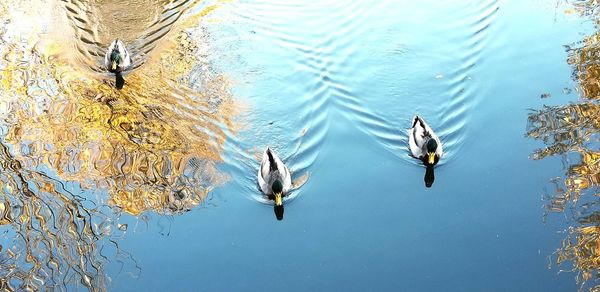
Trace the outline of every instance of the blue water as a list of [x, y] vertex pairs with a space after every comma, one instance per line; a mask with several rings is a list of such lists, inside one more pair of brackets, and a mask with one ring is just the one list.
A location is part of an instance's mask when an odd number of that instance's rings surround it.
[[[129, 227], [118, 240], [118, 248], [129, 255], [108, 266], [109, 290], [122, 291], [577, 291], [576, 272], [559, 272], [573, 267], [568, 263], [558, 266], [554, 252], [561, 247], [568, 227], [574, 225], [561, 212], [544, 215], [545, 195], [552, 186], [550, 179], [565, 176], [561, 156], [532, 160], [530, 155], [544, 143], [526, 136], [527, 116], [547, 105], [563, 105], [580, 100], [565, 45], [575, 44], [595, 30], [589, 18], [566, 12], [571, 6], [550, 1], [299, 1], [234, 1], [217, 8], [210, 16], [217, 20], [206, 25], [213, 69], [228, 77], [233, 99], [240, 107], [233, 121], [238, 129], [227, 131], [219, 171], [230, 179], [212, 189], [203, 203], [186, 213], [166, 215], [147, 210], [143, 218], [125, 213], [115, 220]], [[257, 154], [268, 146], [277, 150], [301, 185], [285, 200], [285, 218], [277, 222], [270, 202], [260, 195], [256, 184]], [[431, 188], [424, 187], [424, 168], [408, 154], [406, 131], [415, 113], [423, 116], [442, 138], [446, 154], [436, 169], [436, 180]]]

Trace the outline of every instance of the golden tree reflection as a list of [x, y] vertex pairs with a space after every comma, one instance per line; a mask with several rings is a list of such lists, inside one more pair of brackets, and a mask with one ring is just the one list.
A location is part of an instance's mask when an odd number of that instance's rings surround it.
[[[69, 52], [70, 45], [63, 43], [65, 37], [48, 32], [41, 38], [42, 25], [23, 26], [19, 22], [33, 22], [35, 18], [23, 20], [20, 10], [10, 10], [24, 4], [28, 9], [48, 4], [43, 1], [32, 1], [26, 4], [16, 1], [3, 1], [0, 5], [0, 23], [7, 24], [0, 33], [0, 169], [0, 228], [5, 227], [13, 242], [10, 246], [0, 246], [0, 290], [31, 290], [61, 288], [76, 285], [102, 290], [110, 282], [104, 268], [110, 260], [132, 261], [116, 244], [113, 233], [121, 211], [137, 216], [148, 210], [162, 214], [179, 214], [200, 205], [211, 190], [226, 180], [217, 169], [227, 132], [233, 130], [234, 107], [230, 98], [227, 79], [211, 68], [208, 41], [204, 28], [198, 26], [198, 19], [217, 6], [207, 6], [176, 22], [168, 22], [168, 28], [156, 39], [151, 39], [152, 46], [142, 46], [144, 59], [141, 66], [126, 76], [127, 83], [123, 90], [115, 90], [111, 76], [83, 70], [72, 61], [81, 58], [78, 51]], [[76, 2], [79, 8], [89, 8], [95, 1], [65, 1], [67, 6]], [[67, 21], [73, 21], [73, 7], [67, 7]], [[110, 257], [103, 253], [111, 249], [117, 254]], [[199, 1], [180, 1], [188, 6]], [[100, 45], [87, 41], [86, 48]], [[84, 11], [90, 22], [94, 24], [94, 18]], [[75, 30], [77, 37], [87, 34]], [[85, 63], [95, 63], [94, 56]], [[15, 31], [25, 26], [27, 31]], [[148, 23], [139, 23], [146, 29]], [[73, 38], [78, 42], [86, 38]]]
[[[70, 283], [69, 279], [77, 278], [80, 284], [92, 290], [106, 286], [107, 278], [104, 274], [105, 259], [98, 250], [98, 244], [103, 243], [102, 237], [110, 237], [110, 234], [102, 234], [107, 228], [98, 228], [96, 221], [108, 222], [109, 218], [105, 216], [100, 208], [86, 207], [86, 200], [66, 190], [65, 185], [42, 173], [24, 169], [19, 161], [10, 156], [8, 147], [0, 143], [0, 186], [3, 192], [0, 202], [0, 224], [12, 226], [15, 233], [15, 244], [9, 247], [3, 247], [0, 251], [0, 291], [35, 290], [60, 288]], [[123, 251], [118, 251], [118, 256], [127, 256]]]
[[[545, 107], [530, 114], [528, 119], [527, 136], [542, 140], [547, 147], [534, 151], [532, 159], [542, 159], [549, 156], [562, 155], [566, 171], [565, 177], [554, 180], [556, 186], [555, 193], [549, 195], [546, 207], [549, 212], [563, 212], [572, 215], [573, 227], [569, 228], [568, 236], [563, 240], [563, 245], [557, 252], [557, 265], [570, 264], [577, 273], [577, 282], [583, 287], [589, 287], [590, 291], [600, 291], [600, 204], [598, 188], [600, 184], [600, 148], [598, 142], [600, 131], [600, 79], [600, 32], [587, 37], [580, 43], [573, 47], [568, 47], [569, 53], [567, 62], [573, 67], [573, 76], [579, 84], [579, 90], [584, 102], [561, 106]], [[594, 1], [578, 1], [573, 3], [574, 11], [598, 19], [598, 4]]]

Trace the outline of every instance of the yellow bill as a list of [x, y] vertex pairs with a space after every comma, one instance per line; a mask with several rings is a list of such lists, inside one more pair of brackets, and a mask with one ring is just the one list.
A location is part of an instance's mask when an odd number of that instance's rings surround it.
[[430, 153], [432, 152], [428, 153], [428, 163], [430, 164], [434, 164], [435, 162], [435, 153]]
[[282, 194], [280, 193], [276, 193], [275, 196], [275, 205], [280, 206], [282, 205]]
[[116, 70], [117, 66], [117, 64], [113, 59], [112, 64], [112, 70]]

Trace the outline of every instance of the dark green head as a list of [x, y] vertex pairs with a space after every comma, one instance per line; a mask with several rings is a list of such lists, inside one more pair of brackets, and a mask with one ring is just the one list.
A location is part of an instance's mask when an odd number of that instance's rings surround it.
[[427, 148], [427, 152], [435, 152], [438, 146], [437, 141], [434, 139], [429, 139], [426, 146]]
[[119, 52], [115, 49], [111, 51], [110, 60], [116, 62], [118, 64], [119, 64], [121, 60], [121, 56]]
[[426, 145], [427, 151], [426, 155], [423, 158], [423, 160], [426, 165], [433, 165], [437, 163], [436, 158], [436, 156], [439, 160], [439, 158], [436, 154], [436, 152], [438, 145], [437, 141], [432, 138], [428, 140]]
[[281, 193], [282, 193], [283, 189], [283, 185], [281, 181], [280, 180], [276, 180], [272, 185], [272, 190], [274, 194]]
[[274, 195], [275, 202], [274, 207], [274, 211], [278, 220], [282, 220], [284, 211], [283, 203], [282, 199], [283, 195], [283, 186], [282, 181], [278, 179], [273, 182], [272, 186], [272, 190]]

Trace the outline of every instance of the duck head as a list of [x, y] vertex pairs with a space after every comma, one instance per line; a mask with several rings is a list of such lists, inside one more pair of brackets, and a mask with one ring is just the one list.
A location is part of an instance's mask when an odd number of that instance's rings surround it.
[[434, 139], [429, 139], [427, 142], [426, 146], [427, 150], [427, 157], [426, 164], [430, 165], [434, 165], [436, 162], [436, 152], [438, 145], [437, 141]]
[[116, 49], [118, 48], [114, 48], [111, 53], [110, 56], [111, 67], [108, 70], [112, 72], [117, 71], [117, 68], [120, 63], [122, 58], [120, 52]]
[[272, 186], [272, 190], [274, 195], [275, 201], [274, 210], [277, 220], [281, 220], [283, 219], [284, 209], [282, 200], [283, 194], [283, 185], [281, 181], [280, 180], [276, 180], [273, 184]]

